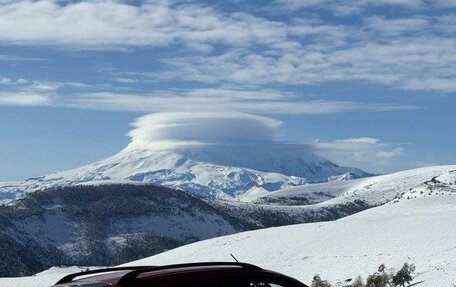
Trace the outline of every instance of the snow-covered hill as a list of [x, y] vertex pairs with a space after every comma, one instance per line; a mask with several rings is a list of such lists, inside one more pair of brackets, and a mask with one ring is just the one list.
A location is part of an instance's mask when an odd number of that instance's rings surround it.
[[248, 201], [270, 192], [314, 182], [323, 182], [328, 180], [365, 177], [371, 175], [355, 168], [341, 167], [325, 159], [314, 154], [301, 145], [283, 144], [276, 143], [268, 145], [262, 143], [260, 147], [255, 143], [247, 142], [234, 144], [196, 146], [159, 150], [131, 144], [126, 148], [117, 154], [104, 160], [68, 171], [55, 173], [41, 177], [33, 178], [20, 182], [0, 184], [0, 202], [4, 203], [21, 198], [28, 192], [47, 188], [97, 182], [97, 184], [108, 183], [115, 181], [151, 183], [159, 185], [181, 189], [194, 194], [227, 199], [240, 199]]
[[[326, 221], [333, 220], [362, 211], [366, 209], [409, 198], [408, 193], [414, 192], [413, 198], [417, 196], [415, 190], [420, 189], [426, 186], [428, 192], [419, 195], [423, 196], [432, 195], [454, 194], [454, 182], [456, 178], [456, 165], [436, 166], [408, 170], [390, 174], [354, 180], [305, 185], [274, 192], [250, 202], [217, 201], [205, 200], [210, 204], [238, 219], [250, 220], [256, 224], [264, 226], [279, 226], [286, 222], [290, 224], [296, 223]], [[438, 178], [442, 180], [434, 184]]]
[[[359, 275], [366, 277], [375, 271], [380, 264], [384, 264], [389, 268], [397, 269], [405, 262], [414, 263], [417, 268], [414, 282], [422, 282], [417, 286], [430, 287], [454, 286], [456, 279], [456, 230], [453, 225], [456, 214], [456, 196], [445, 195], [425, 197], [407, 200], [370, 209], [335, 221], [303, 224], [257, 230], [202, 241], [171, 250], [155, 256], [132, 262], [125, 265], [161, 265], [187, 262], [210, 261], [232, 261], [230, 253], [234, 254], [239, 260], [251, 263], [295, 277], [309, 284], [314, 274], [318, 274], [334, 283], [352, 279]], [[43, 287], [54, 283], [57, 279], [75, 270], [53, 269], [33, 277], [15, 278], [0, 278], [0, 286], [17, 287]]]
[[[456, 202], [455, 186], [456, 182], [456, 166], [434, 166], [357, 180], [308, 185], [275, 192], [254, 202], [238, 202], [205, 198], [204, 201], [189, 196], [182, 192], [170, 190], [146, 191], [143, 185], [123, 185], [123, 190], [114, 190], [108, 185], [80, 187], [71, 189], [30, 193], [24, 200], [16, 202], [20, 208], [5, 205], [1, 211], [2, 235], [25, 244], [32, 242], [33, 252], [41, 252], [42, 259], [60, 250], [69, 255], [74, 250], [85, 250], [85, 255], [93, 255], [83, 242], [91, 242], [106, 251], [109, 256], [83, 261], [75, 257], [66, 262], [90, 265], [109, 262], [113, 254], [138, 254], [155, 251], [143, 248], [152, 240], [164, 248], [180, 245], [184, 243], [253, 228], [277, 226], [307, 222], [318, 222], [313, 224], [296, 225], [216, 239], [181, 248], [151, 259], [155, 263], [169, 263], [177, 261], [228, 259], [229, 253], [240, 254], [242, 260], [249, 261], [296, 276], [308, 282], [315, 272], [332, 280], [343, 280], [360, 273], [373, 272], [378, 264], [385, 263], [391, 267], [397, 267], [405, 261], [412, 261], [417, 264], [421, 279], [428, 281], [453, 270], [446, 267], [447, 257], [445, 250], [451, 253], [454, 243], [453, 225]], [[92, 230], [101, 231], [101, 240], [90, 241]], [[54, 252], [40, 248], [50, 244], [58, 248]], [[158, 237], [140, 238], [148, 232]], [[133, 213], [127, 219], [124, 215], [133, 211]], [[72, 235], [79, 228], [82, 232]], [[324, 223], [342, 217], [346, 218]]]
[[[408, 193], [420, 193], [422, 197], [427, 195], [432, 191], [439, 195], [439, 188], [446, 193], [452, 193], [456, 188], [456, 165], [443, 165], [441, 166], [434, 166], [412, 169], [389, 174], [358, 179], [339, 182], [332, 182], [295, 187], [271, 193], [254, 201], [255, 203], [273, 205], [285, 205], [283, 206], [296, 205], [323, 204], [328, 205], [342, 203], [349, 201], [362, 200], [371, 206], [375, 206], [384, 204], [401, 197], [410, 197]], [[416, 191], [424, 188], [429, 190], [422, 193]]]
[[[11, 269], [11, 274], [26, 273], [59, 263], [66, 264], [104, 265], [127, 260], [145, 253], [158, 252], [194, 241], [256, 228], [335, 220], [377, 206], [413, 197], [405, 195], [426, 186], [428, 192], [421, 195], [439, 196], [454, 193], [456, 166], [437, 166], [411, 170], [385, 175], [355, 180], [306, 185], [275, 192], [252, 202], [242, 202], [209, 198], [196, 198], [179, 191], [147, 186], [143, 184], [84, 185], [33, 192], [11, 205], [0, 207], [0, 240], [5, 247], [3, 263]], [[41, 260], [34, 260], [28, 265], [16, 266], [10, 262], [28, 262], [30, 253]], [[155, 249], [145, 248], [147, 240], [154, 240]], [[25, 246], [33, 246], [33, 252], [29, 252]], [[21, 256], [15, 250], [25, 250]], [[59, 262], [60, 258], [65, 258], [64, 262]]]
[[203, 201], [184, 192], [161, 187], [146, 185], [118, 185], [82, 186], [68, 187], [34, 192], [12, 205], [0, 206], [0, 274], [14, 276], [29, 274], [43, 270], [51, 266], [70, 265], [109, 265], [118, 264], [143, 257], [147, 254], [151, 255], [196, 241], [255, 228], [215, 209]]
[[420, 185], [414, 187], [403, 193], [394, 200], [394, 203], [401, 201], [410, 199], [414, 198], [425, 197], [433, 196], [450, 195], [456, 194], [456, 169], [454, 169], [439, 175], [436, 175], [430, 179], [421, 183]]
[[182, 262], [203, 261], [231, 261], [230, 253], [235, 254], [239, 260], [252, 263], [290, 275], [310, 284], [313, 275], [318, 274], [334, 283], [360, 275], [364, 276], [375, 271], [380, 264], [384, 263], [388, 267], [399, 268], [403, 262], [414, 263], [417, 267], [417, 275], [415, 281], [425, 281], [418, 286], [434, 287], [451, 286], [456, 283], [456, 230], [454, 226], [456, 215], [456, 196], [445, 195], [414, 199], [370, 209], [336, 221], [304, 224], [258, 230], [212, 239], [188, 245], [148, 258], [130, 263], [129, 265], [162, 265]]

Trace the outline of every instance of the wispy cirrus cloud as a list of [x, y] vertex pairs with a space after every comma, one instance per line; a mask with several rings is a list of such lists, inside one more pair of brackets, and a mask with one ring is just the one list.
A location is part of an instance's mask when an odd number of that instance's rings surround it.
[[[395, 103], [369, 103], [353, 101], [341, 101], [320, 99], [316, 100], [311, 97], [307, 99], [300, 94], [271, 89], [250, 89], [225, 87], [160, 90], [152, 92], [140, 91], [127, 91], [123, 93], [116, 91], [106, 91], [106, 87], [101, 88], [80, 83], [66, 82], [33, 81], [22, 79], [0, 78], [0, 84], [3, 88], [0, 95], [3, 99], [0, 105], [23, 105], [27, 102], [31, 105], [39, 106], [43, 105], [59, 107], [68, 107], [84, 109], [141, 112], [145, 113], [156, 112], [206, 112], [210, 111], [227, 112], [237, 112], [259, 114], [325, 114], [342, 113], [358, 111], [371, 112], [396, 111], [416, 109], [420, 106], [393, 104]], [[64, 87], [72, 87], [72, 92], [61, 92]], [[96, 91], [100, 89], [104, 91]]]
[[[386, 7], [401, 8], [416, 9], [421, 8], [423, 9], [427, 7], [427, 2], [420, 0], [276, 0], [275, 4], [279, 7], [290, 10], [314, 9], [319, 10], [328, 10], [337, 15], [346, 15], [359, 14], [365, 12], [367, 9], [375, 7]], [[445, 0], [442, 0], [442, 5], [446, 5]]]
[[258, 114], [327, 114], [360, 111], [378, 112], [385, 111], [396, 111], [419, 108], [420, 107], [393, 104], [375, 103], [367, 103], [347, 101], [318, 100], [304, 101], [297, 95], [287, 93], [283, 94], [278, 91], [264, 90], [244, 90], [214, 89], [210, 88], [187, 91], [181, 90], [156, 92], [155, 94], [134, 94], [102, 93], [89, 93], [79, 94], [66, 104], [74, 107], [90, 109], [121, 110], [141, 112], [170, 112], [175, 111], [182, 112], [199, 111], [240, 112]]
[[31, 61], [42, 61], [47, 60], [43, 58], [31, 57], [20, 56], [8, 54], [0, 54], [0, 62], [12, 62]]
[[4, 77], [0, 77], [0, 106], [64, 106], [67, 99], [64, 94], [59, 93], [59, 89], [66, 87], [74, 87], [80, 89], [88, 88], [88, 85], [75, 82], [59, 82], [45, 81], [29, 80], [21, 78], [15, 79]]

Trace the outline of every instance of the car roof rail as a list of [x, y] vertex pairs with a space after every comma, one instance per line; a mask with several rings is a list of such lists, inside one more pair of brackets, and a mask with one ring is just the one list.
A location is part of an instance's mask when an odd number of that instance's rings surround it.
[[133, 281], [141, 274], [148, 272], [178, 268], [194, 267], [215, 266], [230, 266], [241, 267], [245, 269], [252, 270], [263, 270], [262, 268], [252, 264], [237, 262], [198, 262], [196, 263], [189, 263], [169, 265], [152, 267], [148, 267], [131, 271], [122, 276], [117, 283], [120, 285]]
[[56, 284], [62, 284], [71, 282], [76, 278], [82, 276], [94, 274], [111, 272], [118, 271], [132, 271], [140, 269], [146, 269], [154, 267], [152, 266], [127, 266], [123, 267], [116, 267], [106, 268], [96, 269], [78, 272], [67, 275], [60, 279]]

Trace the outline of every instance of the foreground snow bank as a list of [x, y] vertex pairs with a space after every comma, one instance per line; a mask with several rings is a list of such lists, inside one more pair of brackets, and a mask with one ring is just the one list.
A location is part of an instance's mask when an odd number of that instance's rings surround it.
[[13, 278], [0, 278], [0, 287], [43, 287], [52, 285], [56, 283], [59, 279], [68, 274], [82, 271], [86, 269], [85, 267], [53, 267], [45, 271], [38, 273], [33, 276]]

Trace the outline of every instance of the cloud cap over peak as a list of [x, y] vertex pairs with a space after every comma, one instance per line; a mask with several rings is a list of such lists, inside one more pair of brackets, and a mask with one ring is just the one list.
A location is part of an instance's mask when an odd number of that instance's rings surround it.
[[153, 149], [163, 149], [184, 147], [190, 145], [200, 145], [242, 141], [253, 142], [272, 142], [278, 139], [281, 122], [277, 120], [261, 116], [243, 113], [227, 112], [223, 113], [207, 112], [200, 112], [196, 113], [186, 112], [170, 112], [168, 113], [157, 113], [149, 114], [139, 118], [133, 123], [134, 129], [127, 134], [132, 138], [130, 147], [145, 147]]

